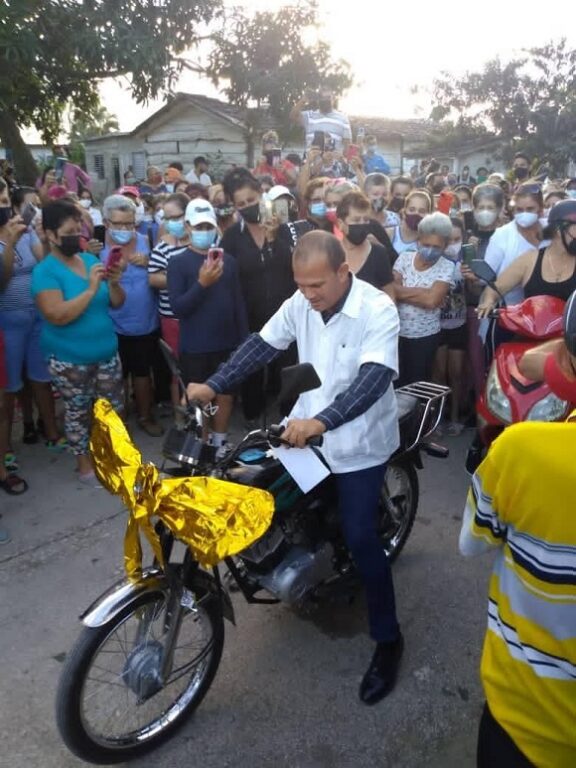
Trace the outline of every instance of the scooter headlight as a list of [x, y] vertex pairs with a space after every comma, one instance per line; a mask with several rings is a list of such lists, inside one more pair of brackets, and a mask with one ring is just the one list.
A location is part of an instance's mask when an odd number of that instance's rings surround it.
[[494, 416], [509, 424], [512, 422], [511, 405], [509, 399], [503, 391], [499, 381], [496, 365], [492, 364], [486, 383], [486, 392], [487, 406]]
[[566, 414], [568, 410], [568, 402], [559, 398], [554, 394], [550, 392], [548, 395], [534, 405], [529, 412], [526, 419], [528, 421], [533, 421], [552, 422], [561, 420]]

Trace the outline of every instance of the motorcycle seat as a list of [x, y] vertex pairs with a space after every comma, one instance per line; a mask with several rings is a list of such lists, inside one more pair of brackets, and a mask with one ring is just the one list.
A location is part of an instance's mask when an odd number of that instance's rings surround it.
[[419, 403], [419, 401], [417, 397], [400, 392], [396, 393], [398, 413], [398, 419], [400, 423], [407, 421], [413, 414]]

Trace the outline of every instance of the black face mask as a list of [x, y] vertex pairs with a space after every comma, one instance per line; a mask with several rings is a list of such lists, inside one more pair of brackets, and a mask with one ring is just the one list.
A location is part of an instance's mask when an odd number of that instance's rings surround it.
[[328, 113], [332, 111], [332, 102], [329, 100], [324, 99], [319, 101], [319, 110], [323, 113]]
[[561, 236], [562, 242], [568, 254], [572, 256], [576, 257], [576, 238], [572, 238], [571, 242], [567, 242], [566, 235], [566, 231], [565, 229], [561, 231]]
[[388, 210], [399, 213], [403, 209], [404, 205], [405, 198], [401, 196], [394, 196], [390, 202], [388, 206]]
[[81, 250], [80, 241], [80, 235], [62, 235], [60, 239], [61, 242], [57, 246], [62, 254], [67, 258], [71, 258]]
[[239, 208], [239, 212], [244, 220], [248, 223], [257, 224], [261, 221], [260, 203], [258, 202], [240, 209]]
[[346, 236], [350, 243], [358, 246], [364, 243], [371, 231], [371, 224], [350, 224], [348, 228], [348, 233]]
[[523, 179], [527, 177], [528, 175], [528, 169], [524, 167], [518, 167], [514, 169], [514, 174], [517, 179]]
[[0, 227], [5, 226], [12, 217], [12, 210], [10, 206], [0, 207]]

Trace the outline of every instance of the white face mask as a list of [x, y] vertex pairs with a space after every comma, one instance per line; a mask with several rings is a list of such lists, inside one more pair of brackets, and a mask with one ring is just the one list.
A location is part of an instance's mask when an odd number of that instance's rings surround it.
[[515, 214], [514, 218], [518, 226], [523, 228], [527, 228], [533, 226], [537, 222], [539, 217], [537, 212], [522, 212]]
[[144, 219], [145, 214], [145, 210], [144, 206], [142, 202], [139, 202], [136, 204], [135, 223], [137, 227]]
[[474, 211], [474, 217], [479, 226], [484, 227], [490, 227], [496, 222], [498, 214], [497, 211], [487, 210]]
[[89, 199], [82, 199], [79, 201], [81, 206], [85, 209], [89, 209], [92, 205], [92, 201]]

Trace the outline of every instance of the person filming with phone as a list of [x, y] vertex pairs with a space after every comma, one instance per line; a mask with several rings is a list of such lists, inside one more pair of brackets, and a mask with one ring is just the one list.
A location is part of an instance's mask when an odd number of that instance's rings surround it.
[[68, 443], [77, 460], [78, 480], [86, 485], [97, 485], [88, 447], [93, 402], [99, 397], [107, 398], [118, 411], [123, 407], [121, 366], [118, 356], [118, 341], [108, 309], [120, 307], [126, 298], [120, 283], [121, 269], [119, 264], [107, 271], [99, 259], [81, 248], [81, 215], [75, 204], [68, 200], [59, 200], [45, 206], [42, 211], [42, 223], [49, 253], [32, 271], [32, 293], [44, 322], [41, 334], [41, 346], [48, 365], [53, 385], [61, 395], [65, 410], [65, 432]]
[[[238, 275], [237, 261], [222, 248], [214, 247], [217, 236], [217, 218], [213, 207], [207, 200], [197, 199], [188, 203], [185, 213], [185, 225], [190, 237], [189, 249], [171, 256], [167, 266], [167, 284], [169, 300], [172, 311], [179, 320], [179, 362], [184, 382], [204, 380], [213, 374], [218, 367], [243, 340], [249, 331]], [[205, 427], [205, 436], [217, 449], [218, 458], [223, 457], [228, 448], [227, 443], [228, 426], [233, 406], [233, 397], [227, 393], [216, 398], [217, 411]]]

